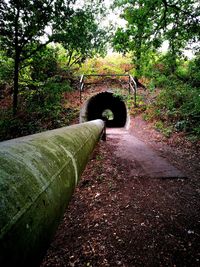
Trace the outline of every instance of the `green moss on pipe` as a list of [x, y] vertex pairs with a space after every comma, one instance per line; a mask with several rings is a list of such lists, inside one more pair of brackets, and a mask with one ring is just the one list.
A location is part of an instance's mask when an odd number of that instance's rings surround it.
[[72, 195], [77, 182], [88, 161], [90, 155], [98, 141], [103, 128], [103, 121], [99, 120], [45, 132], [0, 143], [0, 266], [4, 267], [9, 266], [37, 266], [47, 247], [63, 215], [65, 209]]

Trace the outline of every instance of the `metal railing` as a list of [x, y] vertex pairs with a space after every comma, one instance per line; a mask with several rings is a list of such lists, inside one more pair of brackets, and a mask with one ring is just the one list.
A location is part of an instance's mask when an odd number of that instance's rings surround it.
[[81, 74], [79, 90], [80, 92], [80, 102], [82, 102], [82, 92], [84, 92], [85, 85], [84, 78], [87, 77], [129, 77], [128, 83], [129, 95], [132, 92], [134, 96], [134, 106], [138, 105], [137, 104], [137, 84], [132, 75], [128, 74], [83, 74], [82, 76]]
[[131, 89], [134, 95], [134, 105], [136, 108], [137, 104], [136, 102], [137, 100], [137, 84], [133, 77], [130, 75], [129, 76], [129, 95], [130, 93]]

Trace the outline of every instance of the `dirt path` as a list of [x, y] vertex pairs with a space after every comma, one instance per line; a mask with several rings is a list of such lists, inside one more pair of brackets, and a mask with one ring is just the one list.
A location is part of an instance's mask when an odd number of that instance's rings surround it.
[[[53, 241], [40, 267], [53, 266], [67, 266], [74, 267], [91, 266], [95, 267], [108, 266], [112, 267], [121, 266], [127, 267], [140, 266], [181, 266], [200, 266], [200, 181], [199, 152], [198, 148], [188, 144], [181, 146], [181, 137], [177, 144], [164, 138], [161, 134], [157, 132], [139, 117], [132, 119], [130, 130], [131, 138], [128, 133], [128, 140], [124, 149], [123, 144], [126, 138], [118, 133], [111, 131], [106, 142], [101, 141], [85, 171], [71, 201]], [[163, 179], [163, 174], [156, 177], [156, 173], [146, 170], [143, 158], [133, 158], [130, 152], [134, 149], [141, 151], [141, 146], [145, 152], [155, 156], [166, 163], [178, 174], [176, 179], [170, 174], [171, 179]], [[131, 145], [133, 138], [137, 141], [139, 147]], [[182, 179], [185, 175], [188, 179]], [[126, 151], [129, 151], [126, 158]]]
[[119, 141], [115, 149], [115, 155], [120, 158], [130, 162], [131, 166], [131, 170], [130, 175], [135, 176], [143, 177], [160, 178], [186, 178], [186, 175], [185, 175], [171, 164], [164, 158], [158, 155], [155, 151], [142, 141], [137, 138], [127, 130], [123, 128], [113, 128], [107, 130], [108, 141], [109, 139], [112, 143], [112, 139]]

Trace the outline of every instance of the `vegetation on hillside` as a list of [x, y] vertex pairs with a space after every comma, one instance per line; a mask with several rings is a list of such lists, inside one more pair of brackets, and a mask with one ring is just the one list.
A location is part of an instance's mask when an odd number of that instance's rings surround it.
[[[163, 130], [169, 135], [173, 131], [184, 131], [195, 135], [200, 136], [200, 73], [199, 69], [200, 57], [199, 43], [200, 39], [200, 26], [199, 22], [200, 16], [200, 5], [198, 1], [188, 0], [173, 1], [167, 0], [157, 0], [147, 1], [143, 0], [131, 1], [114, 0], [114, 6], [120, 8], [120, 15], [126, 22], [126, 27], [119, 27], [116, 32], [113, 38], [113, 45], [116, 51], [125, 53], [127, 52], [132, 53], [135, 66], [135, 75], [139, 77], [144, 77], [148, 79], [148, 88], [153, 92], [157, 88], [162, 89], [153, 103], [147, 107], [145, 118], [159, 120], [156, 124], [158, 129]], [[184, 54], [184, 50], [191, 46], [195, 44], [194, 48], [195, 56], [194, 60], [187, 60]], [[168, 42], [168, 50], [166, 54], [159, 54], [158, 49], [162, 46], [164, 42]]]
[[[102, 26], [101, 22], [110, 10], [105, 10], [105, 2], [98, 0], [93, 1], [88, 0], [83, 3], [77, 0], [36, 1], [28, 0], [24, 1], [4, 0], [0, 3], [0, 139], [2, 140], [63, 126], [70, 124], [72, 119], [77, 116], [78, 108], [69, 108], [66, 104], [65, 94], [72, 92], [76, 89], [78, 80], [76, 76], [93, 73], [106, 74], [131, 74], [142, 82], [148, 90], [148, 97], [138, 94], [138, 107], [133, 109], [133, 101], [130, 96], [126, 100], [132, 114], [142, 111], [145, 119], [154, 120], [157, 128], [167, 136], [176, 131], [183, 131], [195, 140], [200, 138], [200, 43], [200, 5], [198, 0], [182, 0], [178, 1], [164, 0], [140, 0], [134, 1], [124, 0], [113, 0], [112, 9], [117, 11], [126, 22], [126, 26], [116, 28], [111, 25], [109, 29]], [[189, 59], [184, 55], [187, 48], [193, 48], [193, 58]], [[106, 54], [108, 45], [119, 54]], [[168, 51], [163, 53], [161, 49], [164, 43], [168, 44]]]

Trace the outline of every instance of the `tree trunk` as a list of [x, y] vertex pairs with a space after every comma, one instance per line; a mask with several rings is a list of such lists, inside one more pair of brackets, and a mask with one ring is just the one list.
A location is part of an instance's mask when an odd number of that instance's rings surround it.
[[171, 70], [172, 74], [175, 74], [177, 65], [176, 64], [176, 53], [175, 49], [174, 44], [172, 44], [171, 51]]
[[176, 39], [175, 34], [170, 41], [169, 46], [171, 55], [170, 56], [171, 72], [173, 74], [175, 74], [177, 66], [176, 60], [177, 56], [176, 57], [177, 51], [175, 41], [175, 37]]
[[14, 31], [15, 39], [15, 58], [14, 75], [14, 80], [13, 97], [13, 116], [15, 116], [17, 112], [18, 104], [18, 100], [19, 82], [19, 70], [20, 56], [19, 39], [18, 41], [19, 33], [19, 24], [18, 26], [19, 20], [20, 10], [19, 6], [19, 2], [17, 2], [17, 13], [15, 19], [15, 33]]
[[18, 100], [19, 84], [19, 53], [20, 52], [16, 51], [15, 61], [14, 72], [14, 80], [13, 97], [13, 115], [15, 116], [17, 114], [18, 104]]
[[138, 79], [141, 75], [141, 61], [142, 51], [141, 53], [142, 47], [142, 36], [139, 34], [137, 43], [135, 57], [136, 60], [135, 65], [135, 75]]

